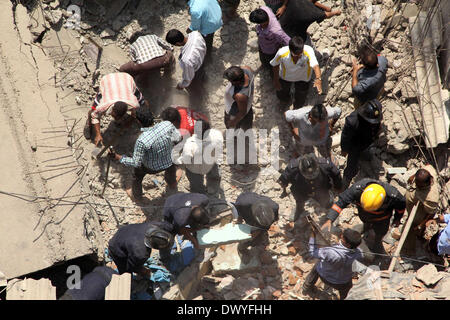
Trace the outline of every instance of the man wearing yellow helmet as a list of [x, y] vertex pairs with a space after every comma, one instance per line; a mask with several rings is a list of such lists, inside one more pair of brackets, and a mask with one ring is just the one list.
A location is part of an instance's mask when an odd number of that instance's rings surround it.
[[357, 205], [359, 217], [364, 224], [364, 233], [374, 230], [375, 238], [369, 249], [377, 253], [384, 253], [384, 249], [382, 245], [382, 239], [389, 229], [389, 223], [393, 213], [395, 210], [393, 225], [398, 226], [401, 218], [405, 210], [406, 204], [405, 197], [394, 187], [386, 183], [374, 179], [366, 178], [355, 183], [351, 187], [340, 194], [337, 202], [335, 202], [329, 211], [328, 215], [328, 219], [322, 227], [323, 230], [330, 230], [331, 224], [349, 204]]

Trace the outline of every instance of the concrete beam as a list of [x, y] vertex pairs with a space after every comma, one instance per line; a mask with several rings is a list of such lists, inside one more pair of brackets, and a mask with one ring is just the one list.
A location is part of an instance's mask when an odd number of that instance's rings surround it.
[[201, 248], [213, 247], [225, 244], [247, 241], [251, 240], [251, 232], [254, 228], [252, 226], [245, 224], [238, 224], [234, 225], [230, 223], [221, 228], [215, 229], [202, 229], [197, 232], [197, 239], [199, 244]]
[[238, 244], [232, 244], [216, 250], [217, 256], [212, 259], [213, 275], [220, 275], [227, 274], [238, 275], [244, 273], [258, 270], [261, 266], [258, 256], [253, 256], [249, 262], [250, 263], [245, 264], [242, 262], [237, 250]]
[[125, 273], [121, 275], [113, 275], [110, 283], [105, 291], [105, 300], [130, 300], [131, 292], [131, 273]]
[[20, 279], [14, 279], [9, 281], [7, 287], [7, 293], [6, 300], [56, 300], [56, 288], [52, 286], [50, 279], [39, 279], [41, 280], [27, 279], [22, 280]]

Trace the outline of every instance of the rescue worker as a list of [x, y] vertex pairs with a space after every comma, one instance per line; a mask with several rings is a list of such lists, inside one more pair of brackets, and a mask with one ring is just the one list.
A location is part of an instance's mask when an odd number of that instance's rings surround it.
[[344, 126], [341, 137], [341, 153], [343, 156], [347, 156], [347, 163], [343, 175], [344, 183], [343, 188], [347, 189], [353, 179], [357, 174], [359, 170], [359, 161], [362, 159], [369, 160], [373, 160], [374, 154], [373, 144], [378, 137], [381, 131], [382, 112], [382, 108], [381, 104], [378, 100], [374, 99], [361, 106], [346, 117]]
[[250, 263], [251, 256], [248, 247], [250, 246], [254, 247], [254, 246], [268, 243], [267, 232], [266, 232], [274, 222], [278, 220], [279, 205], [274, 201], [268, 197], [251, 192], [244, 192], [236, 199], [235, 203], [228, 202], [228, 205], [231, 207], [233, 215], [233, 222], [234, 224], [243, 222], [256, 228], [256, 230], [252, 231], [252, 241], [238, 243], [238, 253], [244, 264]]
[[286, 187], [291, 183], [291, 192], [296, 202], [296, 209], [294, 217], [295, 222], [304, 209], [304, 203], [310, 198], [315, 199], [323, 208], [330, 208], [334, 199], [331, 189], [333, 188], [340, 191], [342, 187], [342, 179], [339, 170], [332, 162], [322, 158], [318, 158], [312, 153], [293, 159], [292, 159], [278, 180], [283, 189], [283, 195], [286, 195]]
[[[390, 219], [395, 210], [393, 226], [398, 227], [401, 218], [406, 208], [406, 201], [404, 196], [394, 187], [384, 182], [369, 178], [365, 178], [357, 182], [339, 195], [338, 201], [333, 204], [328, 213], [328, 219], [322, 227], [322, 230], [330, 232], [332, 221], [333, 223], [345, 207], [351, 204], [357, 205], [358, 215], [364, 225], [363, 233], [367, 235], [368, 232], [373, 230], [375, 236], [372, 243], [366, 244], [372, 252], [384, 254], [385, 252], [382, 243], [383, 238], [389, 229]], [[368, 260], [373, 259], [373, 257], [366, 256]]]
[[165, 250], [170, 249], [173, 244], [172, 227], [170, 224], [163, 222], [153, 222], [155, 221], [137, 224], [132, 224], [120, 227], [119, 229], [109, 242], [108, 253], [114, 262], [120, 274], [127, 273], [136, 273], [147, 279], [150, 275], [150, 270], [143, 266], [150, 256], [152, 249]]

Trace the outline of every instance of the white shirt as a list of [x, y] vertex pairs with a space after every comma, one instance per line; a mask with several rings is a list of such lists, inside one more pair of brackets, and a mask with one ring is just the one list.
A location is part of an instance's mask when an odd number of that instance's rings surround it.
[[178, 85], [184, 88], [189, 86], [195, 75], [195, 72], [198, 71], [203, 63], [206, 52], [206, 44], [204, 39], [200, 32], [194, 31], [188, 34], [188, 39], [185, 45], [181, 49], [179, 60], [180, 66], [183, 71], [182, 77], [182, 81]]
[[269, 63], [273, 66], [280, 66], [279, 70], [279, 74], [280, 78], [286, 81], [293, 82], [302, 81], [309, 82], [311, 78], [312, 74], [312, 68], [318, 65], [318, 63], [314, 51], [310, 46], [304, 44], [303, 54], [298, 60], [296, 64], [294, 62], [290, 52], [289, 46], [286, 46], [279, 49], [275, 56]]
[[181, 157], [175, 162], [185, 165], [186, 169], [194, 173], [204, 175], [208, 173], [218, 161], [223, 149], [223, 134], [218, 130], [210, 128], [209, 133], [203, 141], [195, 133], [187, 139], [184, 145]]
[[[319, 122], [314, 125], [313, 126], [308, 118], [309, 113], [312, 107], [304, 107], [299, 109], [286, 111], [285, 115], [287, 122], [292, 123], [295, 128], [298, 128], [300, 139], [300, 144], [307, 146], [315, 146], [324, 144], [326, 142], [329, 135], [329, 128], [328, 121]], [[327, 120], [334, 119], [338, 119], [341, 114], [341, 109], [338, 107], [326, 107], [327, 113]]]

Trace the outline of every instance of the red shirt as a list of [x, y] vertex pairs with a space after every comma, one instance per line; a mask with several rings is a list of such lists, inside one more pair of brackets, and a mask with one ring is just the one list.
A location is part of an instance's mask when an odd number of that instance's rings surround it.
[[181, 119], [180, 124], [180, 134], [185, 136], [188, 132], [191, 135], [195, 134], [194, 133], [194, 128], [196, 120], [202, 120], [208, 122], [209, 122], [209, 120], [205, 115], [201, 113], [182, 106], [177, 106], [176, 108], [180, 114]]

